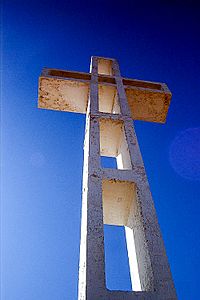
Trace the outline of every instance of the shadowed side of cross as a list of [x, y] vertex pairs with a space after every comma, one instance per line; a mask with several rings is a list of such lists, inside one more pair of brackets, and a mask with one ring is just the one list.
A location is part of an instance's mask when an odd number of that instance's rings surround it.
[[[76, 72], [44, 68], [39, 80], [39, 108], [80, 113], [86, 113], [88, 101], [91, 78], [91, 73]], [[171, 98], [171, 94], [166, 84], [154, 82], [144, 81], [133, 79], [122, 78], [122, 82], [124, 86], [128, 103], [133, 121], [134, 120], [139, 120], [162, 123], [165, 123], [169, 105]], [[120, 114], [120, 109], [117, 103], [117, 92], [115, 76], [105, 75], [111, 73], [110, 71], [101, 69], [101, 65], [99, 62], [98, 78], [99, 100], [99, 111], [107, 113], [111, 113]]]

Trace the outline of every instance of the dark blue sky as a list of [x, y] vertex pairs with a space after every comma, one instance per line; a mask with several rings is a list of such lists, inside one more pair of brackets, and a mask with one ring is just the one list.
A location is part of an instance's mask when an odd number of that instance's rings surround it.
[[[3, 1], [3, 34], [2, 129], [2, 235], [3, 242], [2, 253], [2, 300], [77, 300], [77, 290], [80, 228], [81, 190], [83, 155], [84, 115], [42, 110], [37, 109], [37, 100], [38, 78], [43, 67], [67, 69], [87, 72], [89, 68], [90, 56], [95, 55], [116, 58], [119, 62], [122, 75], [126, 77], [166, 82], [173, 94], [166, 125], [135, 121], [135, 126], [158, 216], [169, 260], [179, 299], [188, 300], [200, 299], [199, 285], [200, 221], [200, 206], [199, 202], [200, 188], [200, 99], [199, 95], [200, 73], [200, 58], [199, 54], [200, 34], [199, 7], [193, 3], [185, 4], [179, 1], [139, 1], [90, 1]], [[114, 250], [115, 241], [111, 241]]]

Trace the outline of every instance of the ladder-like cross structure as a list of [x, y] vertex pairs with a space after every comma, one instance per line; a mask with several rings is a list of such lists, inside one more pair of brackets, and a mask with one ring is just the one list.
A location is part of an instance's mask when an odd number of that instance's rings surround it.
[[[122, 78], [120, 74], [118, 63], [115, 59], [96, 57], [91, 57], [90, 73], [75, 72], [50, 69], [44, 69], [39, 82], [39, 108], [82, 113], [86, 113], [86, 122], [84, 148], [84, 159], [82, 205], [82, 217], [81, 232], [78, 300], [130, 300], [177, 299], [175, 290], [159, 227], [153, 202], [133, 125], [133, 120], [140, 120], [163, 123], [165, 122], [171, 96], [170, 92], [165, 84]], [[106, 288], [105, 277], [104, 242], [103, 224], [119, 225], [125, 226], [126, 238], [133, 291], [111, 291]], [[100, 156], [116, 157], [117, 169], [101, 168]]]

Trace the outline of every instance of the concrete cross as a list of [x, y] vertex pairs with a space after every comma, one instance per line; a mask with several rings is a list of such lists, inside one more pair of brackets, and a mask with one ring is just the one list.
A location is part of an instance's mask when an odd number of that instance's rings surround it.
[[[118, 64], [115, 59], [96, 57], [91, 57], [90, 73], [66, 71], [53, 69], [44, 69], [39, 81], [39, 108], [71, 112], [86, 113], [86, 125], [84, 147], [84, 162], [82, 200], [82, 215], [81, 232], [78, 300], [130, 300], [177, 299], [175, 290], [159, 227], [153, 202], [133, 125], [133, 120], [139, 120], [163, 123], [165, 122], [171, 96], [170, 92], [165, 84], [124, 78], [121, 77]], [[106, 288], [104, 249], [104, 233], [103, 224], [125, 226], [126, 238], [132, 286], [133, 291], [111, 291]], [[100, 156], [116, 157], [117, 169], [102, 168], [100, 161]]]

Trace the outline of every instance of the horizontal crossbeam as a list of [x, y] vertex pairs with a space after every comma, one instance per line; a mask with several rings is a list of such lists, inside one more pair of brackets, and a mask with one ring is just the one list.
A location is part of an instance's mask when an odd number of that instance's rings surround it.
[[[40, 108], [63, 111], [81, 113], [86, 113], [91, 80], [91, 73], [79, 72], [44, 68], [39, 80], [39, 106]], [[171, 98], [171, 94], [166, 84], [162, 83], [153, 82], [134, 79], [122, 78], [122, 82], [124, 86], [131, 114], [132, 120], [139, 120], [162, 123], [165, 123], [169, 105]], [[114, 76], [102, 74], [98, 74], [99, 98], [99, 109], [103, 106], [105, 110], [101, 112], [113, 113], [108, 107], [108, 103], [106, 99], [112, 97], [117, 99], [118, 94], [116, 80], [117, 76]], [[114, 106], [114, 103], [109, 106]]]

